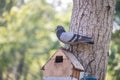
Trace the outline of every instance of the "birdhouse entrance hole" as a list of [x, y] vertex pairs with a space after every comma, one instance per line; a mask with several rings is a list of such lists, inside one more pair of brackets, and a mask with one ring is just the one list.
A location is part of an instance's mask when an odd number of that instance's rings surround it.
[[55, 61], [55, 63], [59, 63], [63, 62], [63, 56], [56, 56]]

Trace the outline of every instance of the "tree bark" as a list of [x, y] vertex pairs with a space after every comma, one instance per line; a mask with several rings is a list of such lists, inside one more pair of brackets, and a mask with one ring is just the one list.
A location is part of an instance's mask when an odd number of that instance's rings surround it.
[[24, 66], [25, 54], [23, 54], [22, 57], [19, 62], [17, 69], [16, 80], [20, 80], [20, 79], [22, 75]]
[[113, 18], [115, 6], [115, 0], [73, 0], [73, 7], [71, 20], [70, 29], [71, 32], [83, 35], [90, 37], [92, 37], [94, 40], [94, 45], [89, 44], [85, 44], [81, 43], [73, 46], [73, 52], [74, 54], [78, 59], [81, 63], [85, 69], [85, 72], [89, 73], [93, 76], [97, 78], [99, 80], [104, 80], [105, 78], [105, 74], [107, 69], [108, 57], [109, 49], [109, 45], [111, 37], [112, 28], [113, 24]]

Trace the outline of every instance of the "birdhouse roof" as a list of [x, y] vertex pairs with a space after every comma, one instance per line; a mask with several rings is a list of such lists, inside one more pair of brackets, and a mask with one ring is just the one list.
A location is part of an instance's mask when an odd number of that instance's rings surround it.
[[69, 59], [75, 68], [83, 71], [84, 69], [82, 65], [78, 60], [72, 53], [65, 50], [62, 50], [64, 53]]
[[56, 52], [47, 62], [41, 69], [44, 70], [44, 66], [50, 61], [53, 56], [59, 52], [63, 52], [61, 53], [65, 54], [65, 56], [69, 59], [71, 63], [74, 67], [75, 68], [79, 70], [84, 71], [84, 69], [82, 65], [78, 60], [72, 53], [61, 48], [56, 51]]

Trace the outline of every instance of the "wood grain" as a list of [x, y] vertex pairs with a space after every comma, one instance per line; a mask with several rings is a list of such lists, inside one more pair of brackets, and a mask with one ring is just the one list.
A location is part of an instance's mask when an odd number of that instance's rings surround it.
[[[52, 76], [58, 76], [61, 77], [59, 76], [64, 77], [68, 77], [69, 75], [69, 78], [71, 74], [72, 76], [72, 72], [73, 66], [70, 61], [62, 51], [62, 50], [59, 49], [50, 59], [46, 64], [44, 67], [45, 71], [44, 69], [44, 75], [45, 77]], [[55, 63], [55, 57], [57, 56], [63, 56], [63, 62], [61, 63]]]
[[[92, 37], [94, 40], [95, 45], [86, 44], [82, 44], [74, 45], [72, 50], [73, 50], [74, 55], [76, 56], [83, 66], [86, 72], [91, 73], [89, 74], [95, 77], [99, 80], [104, 80], [105, 78], [105, 74], [107, 70], [108, 57], [107, 53], [109, 52], [109, 47], [111, 35], [113, 23], [113, 18], [115, 10], [115, 0], [73, 0], [73, 5], [71, 21], [70, 26], [70, 31], [74, 33], [84, 35], [90, 37]], [[109, 5], [110, 9], [107, 8]]]

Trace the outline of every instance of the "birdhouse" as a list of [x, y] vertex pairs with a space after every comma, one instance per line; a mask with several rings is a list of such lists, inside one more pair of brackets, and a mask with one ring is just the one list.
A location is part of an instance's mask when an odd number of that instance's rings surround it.
[[43, 72], [43, 80], [79, 80], [80, 76], [81, 76], [80, 73], [84, 71], [84, 68], [83, 67], [77, 59], [73, 54], [61, 48], [62, 49], [58, 49], [55, 53], [47, 62], [42, 68]]

